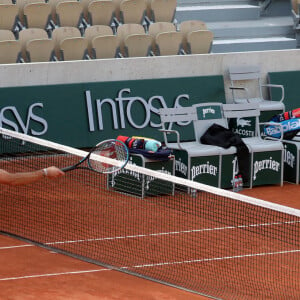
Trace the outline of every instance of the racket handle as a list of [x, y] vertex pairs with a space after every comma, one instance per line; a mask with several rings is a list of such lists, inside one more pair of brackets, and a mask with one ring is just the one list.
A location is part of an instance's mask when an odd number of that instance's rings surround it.
[[71, 166], [63, 168], [60, 169], [64, 172], [66, 172], [76, 169], [77, 165], [75, 166]]

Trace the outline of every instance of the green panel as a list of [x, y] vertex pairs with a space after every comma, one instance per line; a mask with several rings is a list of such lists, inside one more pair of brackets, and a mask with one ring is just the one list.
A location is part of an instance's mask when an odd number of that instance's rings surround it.
[[183, 178], [188, 179], [188, 168], [189, 164], [188, 159], [188, 155], [186, 151], [182, 150], [173, 150], [173, 154], [175, 155], [175, 176]]
[[247, 137], [251, 137], [255, 136], [255, 117], [251, 117], [247, 118], [238, 118], [230, 119], [228, 123], [229, 123], [229, 128], [232, 129], [233, 132], [241, 136], [242, 138]]
[[[145, 176], [145, 194], [150, 196], [154, 195], [165, 194], [172, 194], [174, 190], [174, 184], [170, 182], [163, 181], [158, 179], [156, 179], [150, 176]], [[174, 169], [174, 163], [175, 161], [176, 160], [172, 159], [168, 161], [158, 161], [146, 162], [145, 165], [146, 168], [162, 172], [162, 173], [166, 173], [170, 175], [173, 175]]]
[[288, 143], [284, 143], [284, 180], [290, 182], [294, 183], [298, 183], [296, 177], [297, 168], [299, 168], [299, 161], [297, 161], [297, 146], [293, 144]]
[[268, 151], [266, 152], [262, 152], [254, 153], [253, 168], [253, 186], [261, 185], [274, 184], [280, 184], [281, 174], [281, 164], [280, 166], [281, 158], [281, 151]]
[[[239, 173], [238, 163], [237, 160], [237, 156], [235, 155], [225, 155], [222, 157], [221, 186], [222, 188], [227, 189], [229, 188], [232, 189], [233, 181], [233, 177]], [[246, 185], [243, 181], [243, 188], [251, 186], [249, 181]], [[250, 173], [251, 168], [250, 167], [250, 159], [249, 164], [248, 168]], [[249, 177], [250, 179], [250, 175], [249, 173]]]
[[283, 113], [283, 111], [281, 110], [274, 110], [272, 111], [262, 111], [259, 119], [260, 122], [267, 122], [275, 115]]
[[[129, 193], [141, 197], [143, 196], [143, 189], [145, 178], [143, 175], [126, 169], [122, 169], [117, 172], [110, 174], [108, 179], [108, 183], [109, 187], [113, 187], [112, 188], [121, 192]], [[140, 156], [134, 156], [133, 158], [131, 155], [128, 163], [135, 164], [140, 166], [144, 166], [143, 161]]]
[[[148, 176], [133, 172], [126, 169], [123, 169], [119, 171], [110, 175], [109, 176], [109, 187], [113, 188], [121, 192], [132, 194], [137, 196], [142, 197], [149, 195], [153, 196], [163, 194], [172, 194], [174, 189], [174, 184], [170, 182], [167, 183], [160, 180], [151, 176]], [[165, 173], [169, 174], [173, 174], [174, 168], [174, 160], [172, 159], [165, 161], [149, 161], [146, 159], [139, 155], [131, 155], [130, 158], [129, 163]]]
[[219, 168], [219, 156], [204, 156], [202, 157], [192, 157], [191, 159], [190, 178], [193, 182], [194, 181], [217, 187], [218, 186]]
[[[177, 78], [107, 82], [19, 87], [0, 88], [0, 126], [37, 136], [76, 147], [87, 147], [92, 146], [101, 140], [112, 138], [122, 135], [130, 136], [135, 135], [141, 135], [141, 129], [144, 136], [162, 140], [162, 135], [158, 130], [160, 123], [158, 112], [159, 108], [187, 106], [203, 102], [225, 102], [223, 76], [216, 76]], [[193, 134], [188, 130], [184, 130], [188, 139]]]
[[205, 106], [197, 107], [197, 115], [199, 120], [207, 120], [216, 119], [220, 119], [222, 118], [222, 114], [221, 109], [219, 105], [208, 105], [210, 106]]
[[234, 155], [224, 155], [223, 157], [222, 155], [222, 160], [221, 179], [221, 188], [227, 189], [231, 189], [232, 187], [232, 182], [234, 174], [235, 173], [237, 173], [236, 166], [237, 168], [236, 156]]
[[[284, 102], [286, 107], [286, 111], [295, 109], [300, 107], [299, 90], [300, 75], [300, 71], [286, 71], [284, 72], [270, 72], [269, 75], [269, 82], [273, 84], [280, 84], [284, 86], [285, 92], [285, 97]], [[272, 100], [278, 100], [280, 97], [281, 93], [279, 89], [272, 88], [271, 94]]]

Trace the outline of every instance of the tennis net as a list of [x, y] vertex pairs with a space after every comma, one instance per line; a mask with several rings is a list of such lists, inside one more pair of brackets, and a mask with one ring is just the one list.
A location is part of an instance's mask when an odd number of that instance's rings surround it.
[[[113, 269], [132, 274], [217, 299], [300, 299], [300, 211], [260, 200], [175, 177], [163, 171], [159, 172], [128, 163], [124, 170], [112, 175], [102, 174], [80, 169], [69, 172], [57, 180], [45, 180], [24, 186], [13, 187], [1, 185], [0, 195], [0, 229], [2, 233], [25, 239], [38, 245]], [[0, 129], [0, 168], [13, 172], [37, 170], [53, 165], [62, 168], [76, 163], [88, 153], [84, 151], [71, 148], [4, 129]], [[141, 188], [145, 188], [144, 198], [138, 196]]]

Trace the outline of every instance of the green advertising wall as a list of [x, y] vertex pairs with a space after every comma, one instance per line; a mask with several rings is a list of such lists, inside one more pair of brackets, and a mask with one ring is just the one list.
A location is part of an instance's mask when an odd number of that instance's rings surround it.
[[[202, 102], [220, 102], [225, 103], [225, 97], [223, 76], [213, 76], [144, 80], [71, 84], [0, 88], [0, 126], [75, 147], [89, 147], [104, 139], [115, 138], [119, 135], [125, 135], [129, 136], [136, 135], [156, 138], [162, 141], [162, 134], [158, 131], [160, 124], [158, 113], [158, 109], [162, 107], [187, 106]], [[187, 138], [192, 137], [193, 133], [185, 128], [183, 132]]]
[[[300, 81], [300, 71], [286, 71], [282, 72], [270, 72], [269, 75], [269, 82], [273, 84], [280, 84], [284, 86], [285, 92], [285, 97], [284, 102], [286, 107], [286, 111], [295, 109], [300, 107], [300, 95], [299, 91], [300, 91], [299, 87]], [[280, 91], [276, 89], [272, 89], [272, 99], [276, 100], [276, 99], [280, 98], [280, 94], [279, 96]]]

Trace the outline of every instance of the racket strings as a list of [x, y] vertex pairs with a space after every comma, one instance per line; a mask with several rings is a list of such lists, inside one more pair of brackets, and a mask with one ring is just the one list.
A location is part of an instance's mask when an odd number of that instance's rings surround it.
[[[128, 159], [128, 150], [124, 144], [116, 140], [114, 140], [109, 142], [101, 143], [92, 151], [88, 163], [92, 169], [98, 172], [105, 173], [110, 173], [122, 168], [126, 163]], [[94, 155], [98, 156], [106, 157], [115, 160], [115, 164], [95, 159]], [[121, 161], [121, 166], [120, 164]]]

